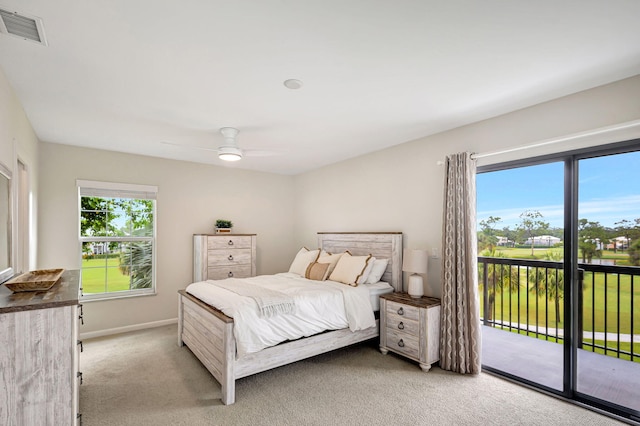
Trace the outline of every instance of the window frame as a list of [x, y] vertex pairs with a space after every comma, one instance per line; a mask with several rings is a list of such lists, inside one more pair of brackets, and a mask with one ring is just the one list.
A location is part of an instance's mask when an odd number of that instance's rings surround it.
[[[77, 228], [78, 242], [78, 256], [80, 260], [81, 281], [80, 285], [82, 301], [97, 301], [156, 295], [156, 271], [157, 255], [156, 251], [157, 229], [157, 186], [123, 183], [83, 180], [76, 180], [78, 195], [78, 224]], [[85, 294], [82, 290], [82, 269], [83, 243], [92, 242], [115, 242], [119, 243], [140, 242], [151, 242], [152, 259], [151, 288], [133, 289], [111, 292]], [[93, 236], [89, 237], [81, 235], [82, 197], [121, 198], [125, 198], [141, 200], [151, 200], [153, 217], [152, 230], [152, 235], [148, 237], [132, 236], [125, 237], [119, 236]]]

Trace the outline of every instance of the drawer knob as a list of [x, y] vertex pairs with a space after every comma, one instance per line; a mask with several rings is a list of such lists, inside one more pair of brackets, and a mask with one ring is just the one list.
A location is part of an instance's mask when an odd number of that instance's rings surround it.
[[234, 276], [233, 272], [231, 271], [229, 272], [228, 273], [228, 277], [230, 278]]
[[229, 255], [228, 258], [228, 260], [232, 261], [233, 259], [233, 255]]
[[404, 312], [403, 307], [400, 307], [397, 311], [398, 315], [404, 315]]
[[399, 343], [398, 341], [398, 345], [399, 347], [403, 347], [405, 346], [405, 342], [404, 344], [403, 339], [400, 339]]
[[405, 327], [403, 323], [404, 322], [400, 322], [398, 325], [398, 329], [403, 330]]
[[231, 245], [235, 245], [234, 244], [233, 240], [229, 240], [228, 245], [233, 246]]

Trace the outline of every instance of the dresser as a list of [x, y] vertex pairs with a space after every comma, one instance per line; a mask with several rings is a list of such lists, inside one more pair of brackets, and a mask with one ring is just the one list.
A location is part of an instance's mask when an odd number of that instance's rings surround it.
[[14, 426], [31, 425], [74, 425], [80, 422], [78, 402], [78, 388], [82, 378], [78, 370], [81, 343], [78, 339], [79, 303], [79, 271], [65, 271], [59, 280], [48, 292], [13, 292], [0, 284], [0, 425]]
[[380, 310], [381, 314], [380, 329], [380, 350], [384, 355], [391, 351], [418, 362], [422, 370], [426, 372], [430, 369], [432, 364], [439, 360], [440, 314], [440, 299], [428, 297], [413, 298], [406, 293], [392, 293], [380, 295]]
[[256, 234], [195, 234], [193, 238], [193, 283], [209, 279], [214, 280], [229, 278], [243, 278], [256, 276]]

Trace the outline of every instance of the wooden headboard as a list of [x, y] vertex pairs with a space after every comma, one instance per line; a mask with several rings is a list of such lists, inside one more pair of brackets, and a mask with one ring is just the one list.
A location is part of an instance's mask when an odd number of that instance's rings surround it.
[[396, 292], [402, 292], [402, 238], [403, 236], [401, 232], [372, 232], [368, 233], [364, 232], [318, 232], [318, 243], [319, 247], [330, 253], [340, 253], [347, 250], [354, 255], [366, 255], [370, 254], [379, 259], [390, 259], [387, 268], [381, 280], [390, 283]]

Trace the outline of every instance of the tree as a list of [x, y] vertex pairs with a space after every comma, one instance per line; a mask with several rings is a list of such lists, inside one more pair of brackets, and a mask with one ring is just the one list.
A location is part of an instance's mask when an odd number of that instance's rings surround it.
[[582, 260], [584, 264], [586, 262], [591, 263], [594, 256], [600, 258], [602, 254], [601, 246], [602, 242], [606, 240], [606, 230], [601, 226], [599, 222], [588, 221], [588, 219], [580, 219], [578, 223], [578, 245], [582, 255]]
[[640, 266], [640, 239], [636, 239], [631, 245], [629, 248], [628, 252], [629, 256], [629, 263], [633, 266]]
[[[563, 297], [564, 293], [564, 273], [560, 264], [558, 269], [552, 269], [544, 267], [534, 267], [529, 270], [529, 281], [534, 282], [529, 289], [530, 293], [535, 293], [537, 297], [542, 297], [546, 296], [549, 301], [555, 301], [556, 323], [560, 324], [560, 301]], [[546, 251], [544, 258], [545, 260], [558, 262], [562, 261], [562, 254], [550, 251]]]
[[626, 219], [622, 219], [621, 221], [615, 222], [616, 230], [620, 235], [624, 236], [627, 242], [626, 246], [629, 248], [630, 244], [631, 235], [634, 233], [633, 229], [632, 222]]
[[81, 197], [81, 219], [80, 223], [82, 236], [107, 236], [109, 223], [118, 217], [114, 215], [107, 215], [107, 211], [114, 211], [114, 200], [109, 198], [93, 197]]
[[[483, 263], [481, 262], [478, 269], [479, 277], [479, 286], [480, 294], [484, 295], [483, 290], [484, 277], [485, 273], [484, 269], [486, 266], [487, 285], [488, 299], [487, 304], [484, 308], [484, 314], [485, 320], [492, 320], [495, 301], [496, 293], [502, 294], [505, 289], [511, 293], [517, 293], [520, 288], [519, 277], [517, 268], [507, 265], [491, 263]], [[497, 252], [495, 250], [482, 252], [481, 255], [487, 257], [495, 257], [502, 258], [506, 257], [502, 252]]]
[[496, 229], [492, 228], [495, 224], [501, 221], [500, 217], [489, 216], [489, 218], [485, 220], [480, 221], [479, 223], [481, 231], [478, 235], [478, 250], [487, 249], [492, 252], [497, 242]]
[[132, 289], [150, 288], [152, 281], [152, 250], [151, 243], [147, 242], [133, 242], [127, 244], [126, 249], [121, 251], [119, 256], [120, 264], [119, 268], [122, 273], [130, 276], [130, 285]]
[[535, 237], [545, 231], [549, 227], [549, 223], [542, 221], [543, 215], [539, 211], [535, 210], [533, 211], [527, 210], [520, 214], [520, 222], [517, 227], [520, 233], [524, 235], [525, 239], [530, 239], [531, 243], [531, 256], [534, 257], [534, 241]]
[[508, 240], [506, 241], [510, 241], [514, 244], [516, 243], [514, 243], [518, 238], [518, 234], [517, 230], [511, 230], [508, 226], [503, 228], [501, 232], [503, 237], [504, 237]]

